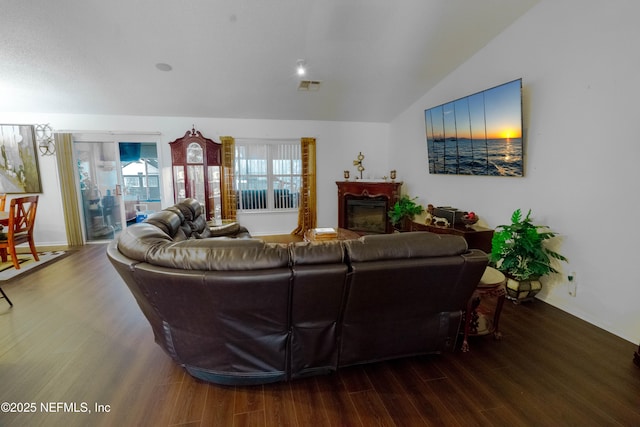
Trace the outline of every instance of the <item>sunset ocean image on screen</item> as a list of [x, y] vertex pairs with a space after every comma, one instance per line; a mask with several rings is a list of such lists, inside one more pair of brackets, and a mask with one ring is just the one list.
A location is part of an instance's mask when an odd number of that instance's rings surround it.
[[523, 164], [521, 78], [508, 83], [429, 109], [425, 110], [426, 135], [429, 167], [429, 172], [435, 174], [487, 175], [496, 176], [523, 176]]

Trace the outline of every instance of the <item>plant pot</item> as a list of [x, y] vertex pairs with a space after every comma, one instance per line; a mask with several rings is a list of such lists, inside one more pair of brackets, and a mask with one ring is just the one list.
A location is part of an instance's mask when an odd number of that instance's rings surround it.
[[529, 301], [533, 300], [536, 294], [540, 291], [542, 286], [540, 281], [536, 278], [534, 278], [527, 280], [517, 280], [507, 276], [506, 290], [507, 294], [507, 298], [515, 302]]
[[407, 232], [411, 231], [411, 227], [412, 219], [411, 217], [407, 217], [403, 218], [400, 224], [400, 231], [403, 232]]
[[406, 217], [402, 219], [397, 223], [393, 225], [394, 230], [397, 232], [407, 232], [411, 231], [411, 227], [412, 219]]

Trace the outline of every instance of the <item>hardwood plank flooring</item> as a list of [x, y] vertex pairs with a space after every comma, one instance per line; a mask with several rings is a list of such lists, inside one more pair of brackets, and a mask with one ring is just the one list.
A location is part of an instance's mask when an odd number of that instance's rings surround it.
[[128, 290], [106, 258], [105, 245], [88, 245], [41, 269], [0, 284], [14, 302], [13, 309], [0, 299], [0, 402], [13, 402], [15, 412], [0, 411], [0, 426], [232, 426], [482, 426], [640, 426], [640, 368], [632, 362], [637, 346], [539, 301], [518, 306], [506, 303], [501, 320], [502, 342], [481, 336], [471, 340], [471, 351], [416, 357], [343, 369], [334, 374], [254, 387], [233, 387], [208, 384], [192, 378], [154, 343], [152, 332]]

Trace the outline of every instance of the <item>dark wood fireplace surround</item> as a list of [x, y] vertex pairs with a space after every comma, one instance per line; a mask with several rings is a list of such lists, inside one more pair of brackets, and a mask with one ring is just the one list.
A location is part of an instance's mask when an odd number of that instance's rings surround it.
[[[347, 201], [355, 199], [360, 200], [384, 200], [386, 204], [385, 207], [385, 213], [397, 202], [401, 195], [401, 190], [402, 182], [369, 182], [368, 181], [340, 181], [336, 182], [338, 189], [338, 227], [348, 229], [348, 216]], [[385, 233], [393, 233], [393, 226], [388, 220], [385, 214]], [[360, 232], [357, 229], [352, 231]]]

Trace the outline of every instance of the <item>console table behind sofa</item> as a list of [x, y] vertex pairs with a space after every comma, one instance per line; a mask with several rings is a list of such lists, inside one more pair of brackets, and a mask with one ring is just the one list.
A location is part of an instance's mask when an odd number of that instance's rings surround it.
[[463, 237], [467, 242], [469, 248], [480, 249], [486, 253], [490, 253], [492, 244], [491, 244], [494, 231], [493, 229], [485, 228], [474, 225], [472, 228], [467, 227], [463, 225], [456, 225], [453, 227], [442, 227], [420, 223], [413, 221], [411, 224], [411, 231], [426, 231], [439, 234], [450, 234]]

